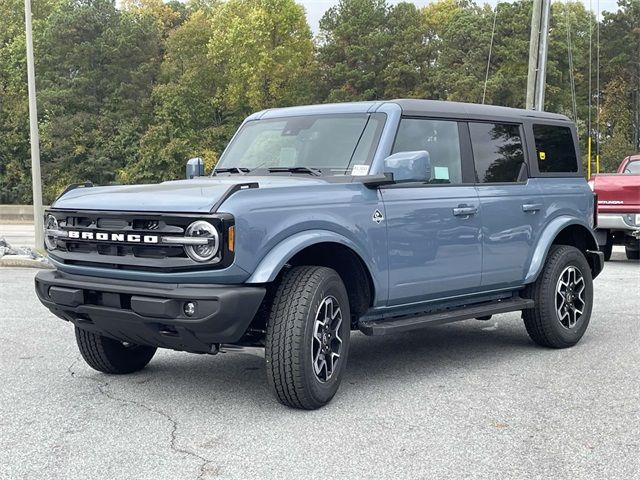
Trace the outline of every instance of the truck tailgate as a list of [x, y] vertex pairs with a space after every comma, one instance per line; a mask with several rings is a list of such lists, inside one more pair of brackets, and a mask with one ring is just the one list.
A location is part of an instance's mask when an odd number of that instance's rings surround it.
[[600, 174], [593, 177], [594, 192], [598, 195], [598, 211], [601, 213], [640, 213], [640, 175], [628, 174]]

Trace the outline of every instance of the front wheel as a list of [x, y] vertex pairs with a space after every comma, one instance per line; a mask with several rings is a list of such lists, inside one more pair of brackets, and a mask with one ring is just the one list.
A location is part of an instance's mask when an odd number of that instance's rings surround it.
[[102, 335], [91, 332], [75, 327], [76, 341], [81, 354], [86, 363], [95, 370], [105, 373], [112, 374], [126, 374], [135, 372], [141, 370], [147, 365], [154, 355], [157, 349], [154, 347], [130, 344], [121, 342]]
[[300, 266], [292, 268], [285, 273], [274, 297], [267, 327], [265, 359], [269, 385], [280, 402], [291, 407], [311, 410], [319, 408], [331, 400], [339, 387], [347, 362], [350, 334], [350, 311], [346, 289], [339, 275], [332, 269], [315, 266]]
[[543, 269], [535, 283], [526, 288], [525, 296], [534, 300], [534, 307], [523, 311], [523, 318], [528, 334], [534, 342], [542, 346], [554, 348], [565, 348], [575, 345], [582, 338], [590, 321], [593, 299], [593, 286], [591, 270], [583, 253], [575, 247], [563, 245], [553, 245], [550, 250]]
[[632, 260], [636, 260], [640, 259], [640, 240], [638, 240], [633, 247], [627, 246], [625, 247], [625, 251], [627, 259]]

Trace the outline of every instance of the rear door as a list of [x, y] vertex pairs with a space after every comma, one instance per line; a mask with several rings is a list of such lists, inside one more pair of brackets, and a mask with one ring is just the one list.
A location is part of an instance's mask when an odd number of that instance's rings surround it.
[[515, 123], [483, 122], [468, 122], [475, 169], [476, 183], [482, 214], [482, 249], [483, 253], [481, 286], [485, 289], [521, 284], [532, 253], [535, 241], [543, 226], [544, 204], [539, 186], [533, 181], [529, 180], [526, 159], [526, 148], [522, 125]]
[[478, 195], [473, 183], [467, 128], [465, 124], [452, 120], [420, 118], [402, 118], [392, 153], [407, 151], [425, 150], [429, 153], [431, 164], [431, 179], [427, 182], [416, 182], [396, 184], [381, 188], [388, 228], [389, 288], [389, 305], [405, 304], [477, 290], [480, 284], [482, 259], [480, 232], [481, 226]]

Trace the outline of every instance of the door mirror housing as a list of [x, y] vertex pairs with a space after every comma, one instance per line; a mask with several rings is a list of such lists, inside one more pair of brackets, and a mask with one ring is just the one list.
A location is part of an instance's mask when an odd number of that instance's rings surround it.
[[186, 179], [192, 179], [196, 177], [203, 176], [205, 175], [204, 170], [204, 163], [203, 159], [199, 157], [195, 157], [188, 160], [186, 167]]
[[431, 165], [429, 153], [424, 150], [418, 151], [398, 152], [384, 159], [384, 174], [393, 174], [393, 179], [396, 183], [401, 182], [428, 182], [431, 178]]

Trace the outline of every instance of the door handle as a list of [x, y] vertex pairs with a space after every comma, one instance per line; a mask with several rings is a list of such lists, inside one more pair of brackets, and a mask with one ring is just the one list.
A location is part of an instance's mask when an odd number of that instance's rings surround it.
[[541, 210], [543, 206], [542, 204], [536, 204], [523, 204], [522, 207], [523, 212], [534, 212], [534, 213]]
[[473, 206], [466, 206], [462, 205], [456, 208], [453, 208], [453, 215], [455, 216], [459, 216], [468, 217], [472, 215], [475, 215], [478, 211], [477, 207]]

